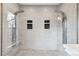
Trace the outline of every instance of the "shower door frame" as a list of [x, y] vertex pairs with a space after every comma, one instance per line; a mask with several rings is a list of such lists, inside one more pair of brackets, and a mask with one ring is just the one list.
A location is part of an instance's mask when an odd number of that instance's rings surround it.
[[67, 44], [67, 19], [63, 19], [62, 23], [63, 35], [63, 44]]
[[1, 25], [1, 27], [0, 31], [1, 29], [1, 57], [3, 54], [3, 3], [1, 3], [1, 21], [0, 19], [1, 23], [0, 27]]

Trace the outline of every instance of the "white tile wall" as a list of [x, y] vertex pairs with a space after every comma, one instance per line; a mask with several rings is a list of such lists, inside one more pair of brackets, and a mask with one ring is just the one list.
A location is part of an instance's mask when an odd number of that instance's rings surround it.
[[60, 9], [64, 12], [65, 12], [65, 13], [67, 17], [67, 43], [70, 44], [76, 44], [77, 42], [77, 30], [76, 32], [77, 28], [77, 16], [76, 11], [77, 13], [76, 8], [76, 4], [74, 3], [65, 3], [67, 4], [63, 4]]
[[[18, 11], [19, 8], [17, 4], [13, 4], [9, 3], [11, 4], [5, 3], [3, 5], [3, 43], [2, 41], [3, 45], [3, 55], [7, 55], [7, 53], [10, 53], [10, 54], [15, 52], [15, 54], [18, 49], [18, 47], [14, 48], [10, 47], [11, 48], [7, 48], [10, 46], [11, 40], [10, 38], [9, 40], [9, 34], [8, 30], [9, 32], [7, 19], [8, 13], [8, 11], [12, 13], [16, 13], [14, 12]], [[17, 20], [18, 20], [18, 19], [17, 18]], [[18, 36], [17, 35], [17, 37], [18, 37]], [[10, 52], [10, 51], [11, 51], [12, 52]]]
[[[56, 50], [58, 47], [57, 48], [58, 40], [59, 39], [60, 41], [61, 39], [60, 40], [59, 38], [57, 40], [57, 26], [59, 25], [57, 20], [56, 17], [57, 14], [55, 13], [56, 7], [54, 6], [24, 6], [23, 8], [23, 6], [20, 8], [24, 10], [24, 14], [23, 12], [20, 16], [20, 35], [21, 45], [22, 43], [21, 48], [24, 49], [29, 49], [27, 48], [36, 49], [51, 50]], [[44, 21], [45, 19], [49, 19], [50, 21], [50, 29], [46, 29], [48, 30], [44, 29]], [[27, 28], [27, 20], [33, 20], [33, 29], [29, 30]], [[61, 31], [61, 30], [62, 29], [58, 30]]]

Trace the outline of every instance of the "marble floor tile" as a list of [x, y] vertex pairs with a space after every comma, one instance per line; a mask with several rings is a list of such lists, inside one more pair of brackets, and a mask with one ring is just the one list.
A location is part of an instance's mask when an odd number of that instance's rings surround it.
[[65, 52], [61, 52], [56, 50], [22, 50], [15, 55], [17, 56], [67, 56], [69, 55]]

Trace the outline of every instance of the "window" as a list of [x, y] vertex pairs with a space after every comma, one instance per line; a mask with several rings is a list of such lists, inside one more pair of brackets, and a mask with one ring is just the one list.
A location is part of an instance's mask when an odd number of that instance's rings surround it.
[[27, 23], [32, 23], [32, 20], [27, 20]]
[[45, 20], [44, 22], [45, 24], [44, 25], [44, 29], [49, 29], [50, 27], [50, 21], [49, 20]]
[[49, 20], [45, 20], [45, 23], [49, 23]]
[[32, 27], [32, 20], [27, 20], [27, 29], [32, 29], [33, 25]]
[[11, 43], [10, 44], [12, 47], [16, 45], [16, 18], [14, 17], [16, 17], [13, 13], [9, 12], [8, 11], [7, 22], [8, 20], [8, 25], [9, 31], [8, 29], [9, 36]]

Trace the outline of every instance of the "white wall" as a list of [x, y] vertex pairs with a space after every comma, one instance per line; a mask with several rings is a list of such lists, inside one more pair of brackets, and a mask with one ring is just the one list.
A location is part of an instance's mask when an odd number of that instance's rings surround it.
[[[59, 47], [57, 47], [58, 43], [58, 39], [60, 39], [56, 36], [58, 36], [57, 33], [57, 27], [58, 25], [56, 17], [57, 14], [55, 12], [56, 7], [52, 6], [21, 6], [20, 8], [24, 10], [24, 14], [23, 12], [20, 16], [20, 33], [21, 47], [23, 49], [34, 49], [49, 50], [55, 50]], [[44, 21], [45, 19], [49, 19], [50, 21], [50, 29], [44, 29]], [[29, 29], [31, 30], [27, 29], [27, 20], [33, 20], [33, 29]]]
[[[10, 45], [11, 41], [9, 37], [9, 31], [7, 19], [8, 13], [8, 11], [12, 13], [16, 13], [14, 12], [18, 11], [19, 8], [17, 4], [10, 4], [4, 3], [3, 6], [3, 55], [7, 55], [5, 54], [9, 55], [6, 53], [10, 53], [10, 55], [13, 53], [17, 52], [18, 48], [18, 47], [13, 48], [9, 46], [11, 46], [11, 43]], [[18, 19], [17, 18], [17, 20], [18, 20]]]
[[67, 43], [69, 44], [73, 44], [77, 43], [77, 31], [76, 33], [77, 27], [77, 21], [76, 8], [76, 4], [74, 3], [66, 3], [62, 5], [60, 9], [65, 12], [65, 13], [67, 17]]

